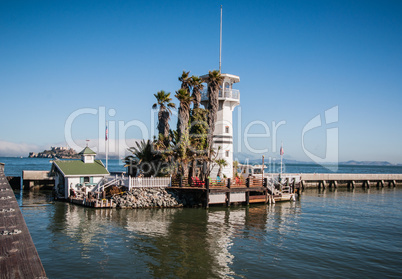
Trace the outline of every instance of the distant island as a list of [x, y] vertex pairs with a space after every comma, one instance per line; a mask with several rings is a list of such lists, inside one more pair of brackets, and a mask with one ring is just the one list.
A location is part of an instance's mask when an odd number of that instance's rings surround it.
[[28, 157], [31, 158], [50, 158], [71, 159], [79, 159], [80, 155], [74, 150], [70, 148], [66, 147], [51, 147], [51, 149], [49, 150], [45, 150], [41, 152], [37, 153], [33, 152], [30, 152]]

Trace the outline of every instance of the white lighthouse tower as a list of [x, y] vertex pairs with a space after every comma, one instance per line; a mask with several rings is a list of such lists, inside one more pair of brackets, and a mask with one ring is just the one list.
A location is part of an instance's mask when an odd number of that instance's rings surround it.
[[[219, 99], [219, 105], [213, 138], [213, 148], [218, 153], [216, 159], [223, 159], [227, 162], [227, 166], [222, 169], [222, 174], [228, 178], [233, 178], [233, 126], [232, 115], [234, 108], [240, 104], [240, 91], [232, 88], [233, 84], [239, 82], [240, 80], [239, 76], [228, 74], [221, 74], [223, 81], [220, 87], [218, 101]], [[207, 90], [203, 91], [201, 100], [204, 107], [208, 107], [208, 99]], [[220, 166], [215, 165], [210, 174], [211, 178], [216, 178]], [[200, 77], [200, 78], [208, 82], [208, 74]]]
[[[239, 76], [228, 74], [221, 74], [221, 67], [222, 37], [222, 5], [220, 8], [220, 38], [219, 61], [219, 72], [223, 78], [222, 85], [221, 83], [218, 97], [219, 105], [217, 113], [217, 118], [213, 138], [213, 148], [217, 153], [216, 159], [224, 159], [228, 165], [222, 168], [222, 175], [228, 178], [233, 178], [233, 128], [232, 115], [234, 108], [240, 104], [240, 94], [239, 90], [233, 89], [232, 85], [240, 81]], [[201, 101], [205, 108], [208, 108], [208, 99], [207, 86], [202, 95]], [[216, 178], [219, 170], [219, 166], [215, 165], [210, 174], [210, 178]], [[209, 74], [199, 77], [208, 84]]]

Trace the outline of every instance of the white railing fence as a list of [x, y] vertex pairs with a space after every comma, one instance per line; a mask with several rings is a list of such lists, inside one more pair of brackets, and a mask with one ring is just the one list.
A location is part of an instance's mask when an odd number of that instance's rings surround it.
[[129, 181], [129, 177], [123, 175], [119, 175], [115, 174], [117, 175], [110, 175], [105, 177], [101, 179], [95, 187], [94, 186], [93, 192], [102, 191], [106, 188], [110, 186], [121, 186], [128, 185]]
[[[221, 98], [226, 98], [239, 100], [240, 98], [240, 91], [236, 89], [233, 89], [225, 88], [222, 93], [222, 90], [219, 91], [219, 93], [218, 97]], [[204, 101], [208, 101], [208, 94], [207, 89], [204, 89], [201, 93], [201, 100]]]
[[129, 180], [129, 190], [136, 187], [171, 187], [171, 177], [130, 177]]

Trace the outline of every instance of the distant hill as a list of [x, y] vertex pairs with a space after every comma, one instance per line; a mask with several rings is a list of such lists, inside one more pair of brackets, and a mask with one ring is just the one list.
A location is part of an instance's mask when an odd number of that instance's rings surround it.
[[358, 165], [375, 166], [393, 166], [396, 164], [391, 164], [390, 162], [384, 161], [359, 161], [349, 160], [351, 161], [343, 162], [338, 163], [341, 165]]
[[[359, 161], [351, 160], [349, 161], [339, 162], [338, 165], [346, 165], [377, 166], [402, 166], [402, 164], [393, 164], [389, 162], [385, 161]], [[262, 162], [262, 158], [251, 158], [245, 154], [235, 154], [238, 156], [234, 156], [234, 159], [238, 159], [240, 163], [244, 163], [248, 160], [249, 164], [261, 164]], [[283, 163], [286, 164], [317, 164], [314, 162], [310, 162], [293, 160], [289, 159], [283, 159]], [[276, 163], [280, 162], [280, 158], [276, 158], [275, 161]], [[267, 158], [265, 158], [265, 164], [267, 164]], [[326, 164], [329, 165], [333, 165], [330, 163]]]

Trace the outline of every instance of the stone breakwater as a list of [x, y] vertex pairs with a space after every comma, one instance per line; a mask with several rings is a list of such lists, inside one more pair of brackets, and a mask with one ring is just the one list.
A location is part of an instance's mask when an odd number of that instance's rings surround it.
[[121, 195], [113, 195], [112, 198], [113, 202], [115, 203], [117, 208], [139, 208], [162, 207], [178, 207], [182, 206], [187, 203], [185, 200], [174, 192], [169, 192], [164, 188], [137, 188], [132, 190]]

